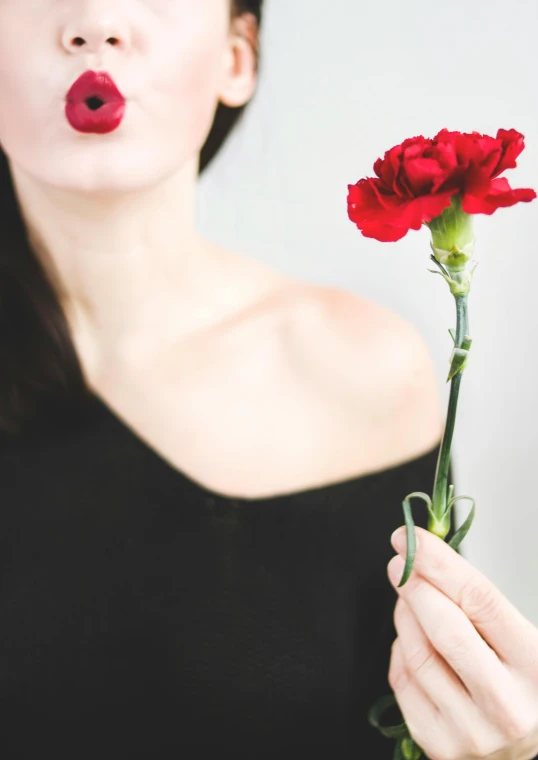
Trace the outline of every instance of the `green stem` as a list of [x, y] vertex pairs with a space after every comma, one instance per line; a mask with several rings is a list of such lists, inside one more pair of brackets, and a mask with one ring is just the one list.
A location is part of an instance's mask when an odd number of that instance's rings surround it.
[[[434, 480], [432, 510], [435, 518], [429, 515], [428, 530], [444, 539], [450, 529], [450, 515], [446, 514], [448, 493], [448, 473], [450, 465], [450, 456], [457, 411], [457, 406], [460, 387], [463, 372], [459, 371], [452, 377], [446, 422], [441, 444]], [[468, 293], [455, 293], [457, 320], [455, 343], [455, 348], [461, 348], [463, 341], [469, 330], [468, 307]]]

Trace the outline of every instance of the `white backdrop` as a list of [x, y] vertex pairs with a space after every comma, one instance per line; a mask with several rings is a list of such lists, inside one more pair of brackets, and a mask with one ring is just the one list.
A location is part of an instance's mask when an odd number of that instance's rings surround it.
[[[412, 231], [398, 243], [383, 243], [364, 238], [347, 217], [347, 184], [373, 174], [373, 162], [389, 148], [414, 134], [432, 137], [442, 128], [496, 134], [497, 128], [514, 128], [525, 134], [526, 146], [516, 168], [505, 173], [512, 187], [538, 187], [538, 0], [456, 0], [446, 3], [424, 0], [291, 0], [266, 0], [258, 91], [245, 118], [200, 182], [197, 213], [199, 230], [210, 238], [304, 280], [341, 287], [386, 305], [416, 325], [426, 339], [437, 366], [440, 389], [448, 405], [449, 385], [445, 383], [452, 343], [447, 328], [456, 326], [454, 299], [442, 277], [429, 273], [429, 230]], [[475, 218], [477, 267], [469, 300], [470, 332], [474, 342], [462, 382], [452, 454], [457, 495], [469, 494], [476, 499], [478, 514], [461, 548], [466, 558], [488, 575], [525, 615], [538, 625], [538, 497], [532, 484], [538, 467], [538, 364], [536, 360], [538, 329], [538, 200]], [[466, 518], [469, 502], [458, 502], [460, 521]], [[393, 504], [403, 518], [401, 503]]]

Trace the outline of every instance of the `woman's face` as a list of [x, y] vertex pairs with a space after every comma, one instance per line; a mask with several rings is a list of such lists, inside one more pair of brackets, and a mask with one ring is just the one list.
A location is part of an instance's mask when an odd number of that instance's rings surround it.
[[[137, 189], [175, 172], [200, 151], [209, 132], [221, 92], [231, 67], [230, 30], [230, 0], [0, 0], [0, 143], [8, 157], [33, 176], [51, 185], [84, 191]], [[72, 127], [65, 115], [66, 94], [73, 83], [85, 70], [108, 72], [127, 102], [121, 126], [106, 134], [84, 133]]]

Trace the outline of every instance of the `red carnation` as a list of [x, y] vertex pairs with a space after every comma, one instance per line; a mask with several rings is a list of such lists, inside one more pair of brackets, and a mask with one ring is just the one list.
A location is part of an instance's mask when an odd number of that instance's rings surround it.
[[386, 152], [384, 158], [376, 161], [373, 167], [377, 178], [360, 179], [356, 185], [348, 185], [348, 215], [365, 236], [385, 242], [394, 242], [404, 237], [410, 229], [419, 230], [422, 225], [441, 215], [451, 204], [452, 195], [460, 194], [462, 211], [468, 214], [491, 214], [499, 208], [533, 200], [537, 193], [531, 189], [512, 189], [507, 179], [498, 177], [505, 169], [516, 167], [516, 159], [524, 148], [524, 136], [514, 129], [499, 129], [495, 138], [475, 132], [465, 133], [443, 129], [432, 139], [421, 136], [410, 138]]
[[[374, 164], [375, 178], [362, 179], [355, 185], [348, 185], [348, 215], [365, 236], [385, 242], [398, 241], [411, 229], [419, 230], [423, 224], [430, 230], [430, 259], [437, 267], [429, 271], [444, 278], [456, 303], [456, 327], [449, 329], [452, 342], [447, 381], [451, 384], [444, 430], [438, 452], [432, 495], [421, 491], [412, 491], [402, 502], [405, 526], [405, 561], [398, 589], [407, 583], [413, 570], [416, 548], [415, 526], [410, 500], [418, 498], [424, 501], [428, 510], [428, 531], [445, 541], [451, 529], [451, 511], [457, 501], [466, 500], [472, 504], [469, 514], [447, 543], [456, 551], [472, 525], [475, 515], [475, 500], [469, 495], [454, 496], [454, 487], [449, 478], [452, 444], [462, 377], [466, 370], [473, 340], [469, 330], [468, 302], [473, 274], [478, 264], [474, 257], [475, 238], [473, 227], [475, 214], [491, 214], [499, 208], [533, 200], [537, 197], [533, 189], [512, 189], [506, 179], [498, 176], [506, 169], [516, 167], [516, 159], [524, 148], [524, 136], [515, 130], [498, 130], [496, 138], [480, 134], [453, 132], [443, 129], [432, 139], [414, 137], [393, 148]], [[378, 698], [368, 713], [368, 723], [398, 740], [393, 758], [421, 758], [423, 753], [405, 721], [395, 726], [381, 726], [381, 716], [387, 708], [398, 704], [398, 693]], [[417, 725], [428, 727], [429, 716], [417, 707]], [[407, 287], [416, 290], [410, 275]], [[410, 353], [409, 360], [412, 365], [414, 356]]]

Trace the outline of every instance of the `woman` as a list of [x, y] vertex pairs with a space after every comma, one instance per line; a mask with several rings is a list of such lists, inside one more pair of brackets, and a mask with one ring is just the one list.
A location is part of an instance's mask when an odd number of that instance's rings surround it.
[[[412, 490], [431, 491], [443, 420], [433, 365], [421, 336], [399, 316], [348, 292], [295, 281], [254, 260], [203, 239], [193, 226], [196, 177], [210, 162], [255, 91], [262, 0], [163, 0], [87, 2], [3, 0], [0, 5], [1, 279], [1, 389], [0, 714], [3, 757], [32, 758], [48, 750], [57, 758], [205, 757], [210, 750], [238, 758], [322, 756], [391, 758], [393, 745], [367, 724], [366, 713], [375, 698], [387, 692], [395, 597], [386, 576], [390, 532], [401, 524], [400, 501]], [[426, 515], [417, 510], [417, 523], [426, 528]]]

